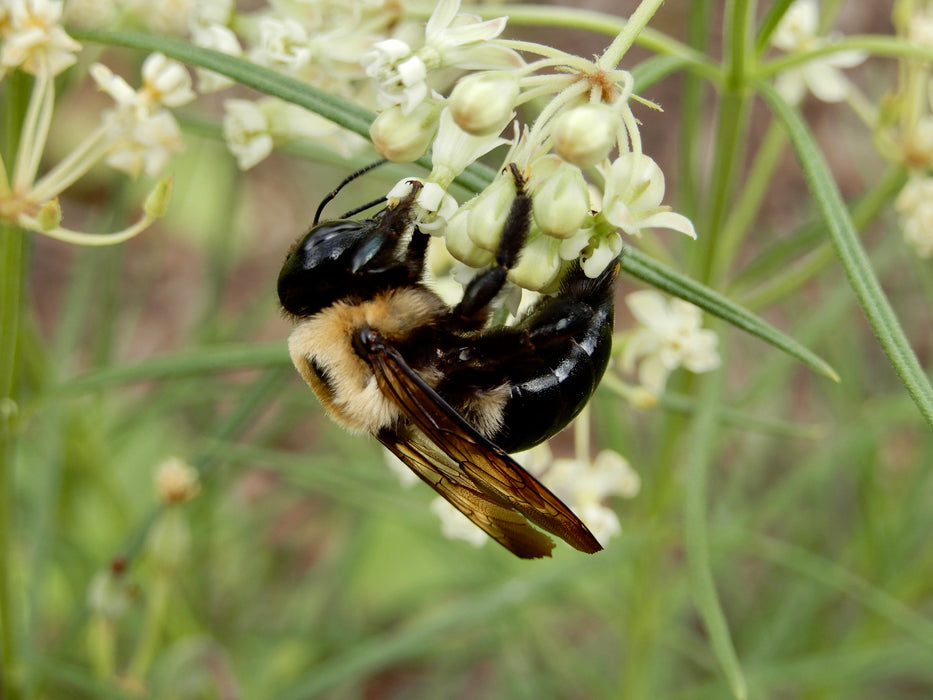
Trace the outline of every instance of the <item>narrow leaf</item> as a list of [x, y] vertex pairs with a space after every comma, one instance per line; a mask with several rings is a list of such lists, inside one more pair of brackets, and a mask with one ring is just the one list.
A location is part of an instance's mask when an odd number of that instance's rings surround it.
[[756, 87], [770, 106], [776, 117], [784, 124], [810, 189], [851, 286], [875, 334], [895, 371], [901, 379], [928, 424], [933, 425], [933, 389], [910, 344], [876, 276], [834, 179], [818, 146], [799, 112], [788, 105], [770, 85], [758, 83]]
[[635, 249], [627, 248], [623, 256], [622, 268], [634, 276], [651, 285], [691, 303], [780, 349], [803, 362], [817, 372], [838, 382], [838, 374], [827, 362], [799, 343], [754, 314], [711, 289], [665, 266]]

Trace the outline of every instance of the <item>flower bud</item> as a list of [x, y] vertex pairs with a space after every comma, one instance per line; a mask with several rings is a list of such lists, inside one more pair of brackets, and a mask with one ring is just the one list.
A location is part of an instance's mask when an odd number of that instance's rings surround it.
[[458, 81], [451, 94], [448, 103], [454, 120], [462, 130], [476, 136], [485, 136], [499, 134], [512, 117], [515, 102], [519, 94], [518, 82], [512, 75], [503, 73], [494, 75], [480, 73], [467, 76]]
[[444, 240], [448, 251], [455, 259], [473, 268], [481, 268], [493, 262], [494, 257], [492, 253], [477, 246], [469, 235], [469, 231], [474, 222], [475, 204], [479, 198], [474, 198], [459, 209], [448, 222]]
[[552, 133], [554, 151], [565, 160], [580, 167], [587, 167], [598, 163], [605, 159], [616, 143], [619, 124], [619, 115], [611, 106], [603, 104], [586, 104], [566, 111], [556, 119]]
[[40, 206], [36, 219], [41, 231], [46, 232], [56, 228], [60, 225], [62, 218], [62, 211], [57, 197]]
[[144, 210], [147, 216], [154, 218], [159, 218], [164, 216], [170, 200], [173, 186], [173, 175], [159, 180], [156, 185], [147, 197], [144, 204]]
[[474, 199], [469, 221], [468, 234], [473, 243], [480, 248], [492, 253], [497, 251], [505, 222], [516, 194], [514, 183], [510, 177], [501, 176], [495, 180], [481, 193]]
[[535, 222], [545, 234], [562, 239], [571, 237], [580, 229], [589, 210], [589, 192], [580, 169], [568, 163], [562, 163], [552, 175], [546, 179], [534, 194], [532, 210]]
[[401, 106], [393, 106], [380, 113], [370, 126], [370, 135], [374, 146], [379, 154], [393, 162], [411, 162], [423, 156], [428, 150], [437, 133], [440, 106], [432, 101], [423, 101], [408, 114], [404, 114]]
[[523, 248], [517, 265], [509, 270], [507, 278], [512, 282], [522, 288], [534, 291], [547, 292], [557, 279], [562, 267], [562, 262], [559, 255], [560, 241], [554, 238], [539, 233], [531, 235]]
[[158, 466], [155, 477], [155, 485], [161, 501], [167, 505], [185, 502], [195, 497], [200, 492], [200, 487], [197, 470], [178, 458], [169, 458]]

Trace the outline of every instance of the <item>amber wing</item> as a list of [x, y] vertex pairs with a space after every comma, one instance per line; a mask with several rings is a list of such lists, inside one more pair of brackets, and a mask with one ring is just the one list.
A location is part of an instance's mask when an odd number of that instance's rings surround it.
[[580, 551], [591, 553], [601, 550], [601, 546], [579, 518], [559, 499], [502, 450], [483, 436], [464, 419], [411, 368], [396, 348], [370, 329], [362, 340], [381, 391], [395, 402], [414, 426], [450, 460], [446, 465], [441, 457], [408, 436], [387, 432], [378, 438], [425, 481], [498, 542], [520, 557], [537, 557], [547, 555], [553, 545], [549, 539], [530, 528], [524, 519], [565, 541]]

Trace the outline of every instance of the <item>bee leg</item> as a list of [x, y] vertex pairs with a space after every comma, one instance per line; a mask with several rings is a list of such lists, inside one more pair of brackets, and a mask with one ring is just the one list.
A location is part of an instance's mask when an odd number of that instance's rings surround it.
[[454, 316], [467, 322], [481, 323], [485, 321], [488, 310], [488, 306], [503, 287], [509, 269], [515, 265], [528, 235], [532, 201], [525, 191], [523, 178], [519, 172], [517, 167], [513, 162], [509, 167], [516, 185], [516, 196], [512, 203], [505, 222], [496, 254], [494, 266], [473, 278], [467, 286], [462, 299], [454, 310]]

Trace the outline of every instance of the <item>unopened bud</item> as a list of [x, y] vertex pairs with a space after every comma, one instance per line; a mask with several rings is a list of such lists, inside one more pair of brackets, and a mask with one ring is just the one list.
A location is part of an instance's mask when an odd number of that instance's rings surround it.
[[164, 216], [171, 198], [173, 183], [173, 177], [169, 176], [160, 180], [149, 194], [144, 204], [144, 210], [147, 215], [152, 218], [159, 218]]
[[155, 477], [155, 484], [160, 500], [167, 505], [185, 502], [195, 497], [200, 492], [200, 485], [197, 470], [178, 458], [169, 458], [158, 466]]
[[378, 153], [392, 162], [411, 162], [423, 156], [428, 150], [436, 135], [441, 107], [432, 101], [423, 101], [408, 114], [404, 114], [401, 106], [393, 106], [380, 113], [370, 126], [370, 137]]
[[475, 198], [461, 207], [455, 215], [448, 221], [446, 233], [444, 239], [447, 249], [454, 258], [468, 266], [476, 268], [484, 267], [494, 261], [494, 254], [479, 247], [474, 243], [469, 233], [470, 229], [474, 224], [475, 204], [478, 198]]
[[569, 110], [558, 117], [555, 121], [552, 134], [554, 151], [566, 161], [580, 167], [587, 167], [598, 163], [605, 159], [616, 143], [619, 124], [619, 115], [611, 106], [603, 104], [586, 104]]
[[475, 198], [470, 217], [469, 236], [475, 245], [493, 254], [497, 251], [505, 223], [516, 194], [514, 183], [510, 177], [500, 176]]
[[562, 239], [571, 237], [580, 229], [589, 210], [589, 192], [585, 181], [579, 168], [568, 163], [562, 163], [553, 174], [544, 181], [534, 195], [532, 210], [535, 222], [545, 234]]
[[518, 286], [532, 291], [549, 292], [557, 279], [562, 267], [562, 262], [559, 255], [560, 241], [554, 238], [539, 233], [536, 235], [532, 234], [523, 248], [517, 265], [511, 268], [508, 273], [508, 279]]
[[519, 91], [517, 80], [511, 75], [503, 73], [498, 75], [474, 74], [461, 79], [453, 89], [448, 102], [454, 121], [466, 132], [476, 136], [485, 136], [498, 134], [512, 118]]
[[60, 225], [62, 217], [62, 213], [58, 198], [55, 198], [43, 204], [39, 210], [36, 218], [40, 231], [46, 232], [56, 228]]

